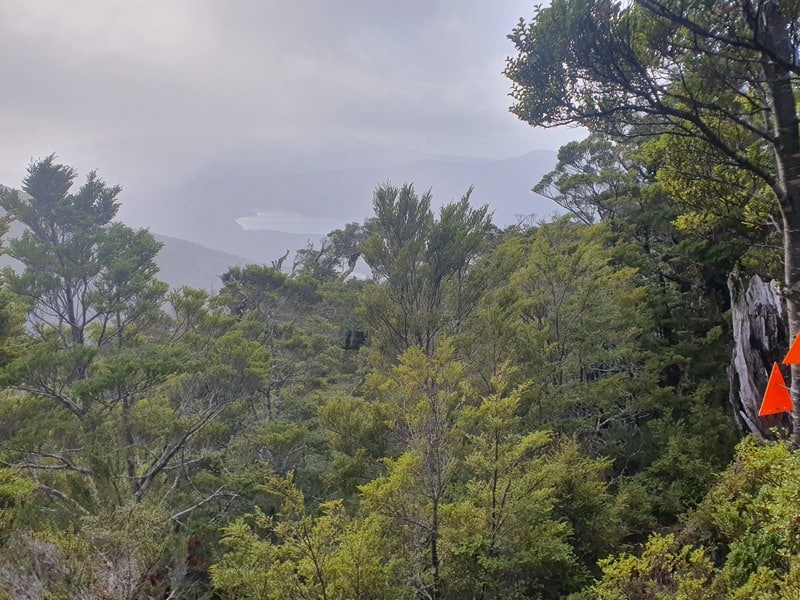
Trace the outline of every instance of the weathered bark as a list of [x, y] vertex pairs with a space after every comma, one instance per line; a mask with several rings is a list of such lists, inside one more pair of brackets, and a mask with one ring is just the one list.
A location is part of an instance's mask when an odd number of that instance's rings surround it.
[[734, 344], [733, 356], [728, 371], [730, 386], [729, 400], [733, 408], [735, 420], [743, 432], [753, 434], [763, 439], [774, 438], [773, 428], [785, 432], [792, 426], [789, 414], [758, 417], [759, 409], [773, 363], [781, 361], [787, 350], [788, 339], [786, 323], [783, 318], [782, 302], [774, 280], [766, 284], [757, 274], [749, 279], [734, 271], [728, 278], [728, 286], [730, 291]]

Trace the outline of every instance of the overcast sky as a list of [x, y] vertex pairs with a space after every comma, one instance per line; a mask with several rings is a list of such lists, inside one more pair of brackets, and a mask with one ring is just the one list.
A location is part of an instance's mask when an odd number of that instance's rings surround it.
[[376, 161], [420, 153], [498, 158], [518, 155], [534, 149], [557, 147], [578, 133], [534, 130], [509, 114], [508, 81], [500, 74], [512, 47], [506, 37], [520, 16], [530, 17], [535, 0], [334, 0], [0, 0], [0, 182], [17, 186], [30, 160], [54, 152], [82, 173], [96, 167], [103, 177], [126, 188], [125, 202], [214, 162], [250, 159], [268, 161], [304, 156], [319, 157], [321, 168], [356, 162], [363, 153]]

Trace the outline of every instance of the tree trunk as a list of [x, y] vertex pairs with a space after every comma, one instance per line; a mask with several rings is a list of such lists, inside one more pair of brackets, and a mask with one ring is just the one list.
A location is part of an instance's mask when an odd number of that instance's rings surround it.
[[432, 583], [431, 598], [434, 600], [440, 600], [441, 596], [440, 577], [439, 566], [440, 568], [440, 560], [438, 550], [438, 537], [439, 533], [438, 529], [439, 525], [438, 520], [438, 499], [435, 499], [433, 505], [430, 541], [430, 554], [432, 570]]
[[743, 432], [753, 434], [763, 439], [774, 438], [772, 427], [784, 432], [791, 426], [791, 420], [787, 414], [758, 417], [758, 413], [773, 362], [781, 362], [788, 346], [787, 326], [784, 320], [780, 297], [774, 281], [766, 283], [756, 274], [747, 281], [739, 272], [732, 272], [727, 280], [730, 292], [734, 345], [732, 359], [728, 371], [730, 386], [729, 400], [733, 408], [735, 420]]
[[[783, 293], [786, 307], [788, 325], [789, 343], [800, 334], [800, 214], [794, 210], [783, 210], [783, 226], [785, 273], [785, 288]], [[792, 444], [794, 450], [800, 449], [800, 365], [790, 365], [791, 373], [790, 386], [793, 405], [792, 420], [793, 427]], [[797, 188], [796, 180], [793, 187]]]
[[[793, 36], [794, 24], [789, 15], [789, 11], [782, 11], [778, 0], [757, 3], [745, 2], [743, 8], [756, 42], [765, 49], [762, 53], [762, 66], [769, 95], [772, 114], [768, 118], [772, 121], [774, 138], [771, 144], [775, 155], [776, 181], [772, 186], [779, 202], [782, 220], [784, 253], [784, 289], [782, 293], [786, 305], [789, 339], [793, 340], [800, 332], [800, 132], [797, 102], [795, 94], [795, 76], [790, 67], [796, 63], [796, 42]], [[790, 384], [794, 408], [791, 418], [794, 426], [792, 445], [794, 449], [800, 448], [800, 366], [792, 364]]]

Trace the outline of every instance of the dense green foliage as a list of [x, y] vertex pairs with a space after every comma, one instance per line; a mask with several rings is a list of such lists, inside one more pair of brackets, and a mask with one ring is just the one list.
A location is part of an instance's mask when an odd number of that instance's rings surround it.
[[[505, 74], [512, 80], [513, 113], [532, 125], [548, 127], [567, 124], [581, 124], [598, 136], [593, 147], [609, 159], [603, 135], [624, 141], [647, 140], [640, 155], [626, 165], [650, 170], [663, 191], [685, 208], [674, 220], [683, 229], [716, 239], [720, 244], [741, 244], [743, 229], [751, 242], [771, 236], [781, 260], [783, 299], [790, 338], [800, 335], [800, 108], [797, 103], [800, 47], [800, 7], [797, 2], [772, 0], [636, 0], [630, 3], [613, 0], [554, 0], [546, 7], [537, 7], [529, 20], [522, 19], [510, 36], [517, 54], [508, 60]], [[620, 182], [603, 178], [608, 159], [582, 172], [573, 170], [565, 181], [571, 192], [565, 194], [548, 177], [537, 187], [584, 220], [609, 214], [608, 200], [613, 200]], [[800, 365], [791, 365], [793, 445], [800, 449]], [[562, 156], [562, 164], [580, 165], [582, 156], [573, 149]], [[597, 195], [602, 201], [586, 210], [586, 199]]]
[[[8, 247], [25, 269], [4, 272], [2, 399], [1, 589], [12, 597], [29, 588], [42, 595], [139, 598], [167, 596], [240, 598], [557, 598], [586, 589], [601, 572], [597, 562], [644, 541], [699, 504], [729, 459], [736, 438], [725, 410], [724, 373], [729, 344], [718, 282], [730, 264], [663, 221], [663, 211], [679, 212], [652, 177], [632, 174], [621, 160], [598, 167], [610, 154], [637, 151], [591, 140], [571, 148], [597, 169], [598, 184], [616, 192], [583, 199], [585, 215], [595, 203], [614, 208], [599, 223], [567, 217], [523, 229], [495, 230], [485, 209], [471, 209], [467, 197], [432, 216], [429, 194], [419, 198], [410, 185], [376, 190], [374, 218], [348, 232], [376, 274], [373, 282], [345, 281], [334, 268], [322, 269], [311, 250], [294, 274], [256, 265], [228, 270], [218, 295], [187, 289], [168, 292], [157, 280], [152, 260], [158, 248], [149, 235], [112, 222], [118, 192], [92, 175], [77, 194], [69, 192], [75, 173], [50, 158], [32, 164], [21, 195], [7, 190], [0, 199], [11, 215], [31, 227]], [[579, 193], [563, 161], [548, 179], [563, 194]], [[96, 218], [68, 220], [78, 202], [99, 206]], [[48, 182], [57, 195], [45, 198], [30, 182]]]
[[798, 515], [797, 501], [800, 461], [797, 453], [791, 453], [784, 444], [764, 445], [747, 438], [740, 445], [733, 463], [721, 476], [702, 503], [688, 517], [677, 533], [652, 534], [640, 555], [623, 554], [602, 561], [603, 578], [578, 597], [605, 599], [638, 598], [658, 599], [675, 598], [714, 600], [726, 598], [795, 598], [800, 592], [800, 572], [798, 539], [796, 531]]
[[[472, 208], [469, 193], [434, 213], [432, 194], [385, 184], [374, 190], [373, 215], [297, 252], [293, 265], [231, 267], [218, 294], [192, 289], [169, 290], [157, 278], [158, 242], [115, 221], [120, 191], [92, 173], [77, 187], [75, 171], [50, 157], [32, 163], [19, 191], [0, 187], [2, 250], [22, 265], [3, 272], [0, 300], [0, 598], [515, 599], [776, 598], [800, 594], [798, 543], [800, 460], [787, 443], [740, 439], [729, 413], [727, 372], [732, 348], [727, 278], [732, 269], [774, 277], [782, 269], [775, 225], [789, 204], [780, 196], [778, 166], [753, 119], [773, 117], [752, 59], [765, 48], [747, 46], [742, 15], [718, 30], [701, 9], [740, 10], [728, 2], [682, 3], [683, 16], [697, 20], [693, 38], [671, 0], [624, 4], [558, 0], [511, 34], [520, 55], [509, 62], [519, 116], [539, 126], [581, 121], [594, 133], [561, 149], [557, 166], [534, 187], [567, 211], [551, 221], [499, 230], [488, 207]], [[348, 278], [361, 258], [372, 269], [372, 281]], [[7, 239], [7, 218], [25, 226], [18, 239]], [[730, 86], [728, 76], [746, 76], [753, 86]], [[726, 51], [711, 56], [709, 38]]]

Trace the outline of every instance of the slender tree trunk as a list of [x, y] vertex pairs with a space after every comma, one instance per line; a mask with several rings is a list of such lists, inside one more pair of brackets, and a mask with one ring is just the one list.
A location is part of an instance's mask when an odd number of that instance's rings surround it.
[[[786, 306], [790, 343], [795, 339], [800, 332], [800, 214], [796, 209], [783, 214], [784, 234], [785, 288], [784, 295]], [[791, 365], [791, 394], [794, 407], [792, 418], [793, 433], [792, 438], [792, 447], [800, 450], [800, 365]], [[794, 182], [794, 187], [800, 188], [799, 184]]]
[[130, 422], [130, 404], [127, 398], [122, 398], [121, 403], [122, 431], [122, 436], [125, 447], [125, 459], [128, 479], [132, 482], [132, 493], [136, 495], [138, 483], [136, 477], [136, 467], [134, 459], [134, 445], [135, 443], [131, 429]]
[[439, 570], [440, 562], [438, 551], [438, 500], [433, 502], [432, 513], [430, 552], [433, 584], [431, 597], [435, 600], [441, 599], [440, 578]]
[[[798, 120], [796, 107], [791, 89], [783, 85], [774, 85], [772, 89], [776, 124], [777, 142], [775, 148], [778, 180], [777, 184], [783, 232], [784, 284], [783, 294], [786, 307], [790, 344], [800, 332], [800, 140], [798, 134]], [[793, 429], [792, 446], [796, 449], [800, 448], [800, 365], [791, 365], [791, 391], [794, 408], [792, 418]], [[786, 98], [779, 99], [774, 97], [779, 94], [791, 96], [792, 102], [790, 106]]]
[[[800, 333], [800, 134], [797, 105], [794, 92], [793, 75], [788, 65], [795, 64], [795, 54], [790, 33], [793, 25], [781, 10], [781, 3], [776, 0], [770, 0], [754, 5], [748, 0], [743, 5], [755, 41], [768, 50], [762, 54], [762, 66], [770, 97], [774, 137], [773, 145], [776, 168], [776, 181], [773, 187], [779, 200], [783, 229], [784, 259], [784, 298], [786, 305], [790, 342]], [[800, 365], [791, 365], [791, 390], [794, 409], [792, 417], [793, 429], [792, 444], [795, 449], [800, 448]]]

